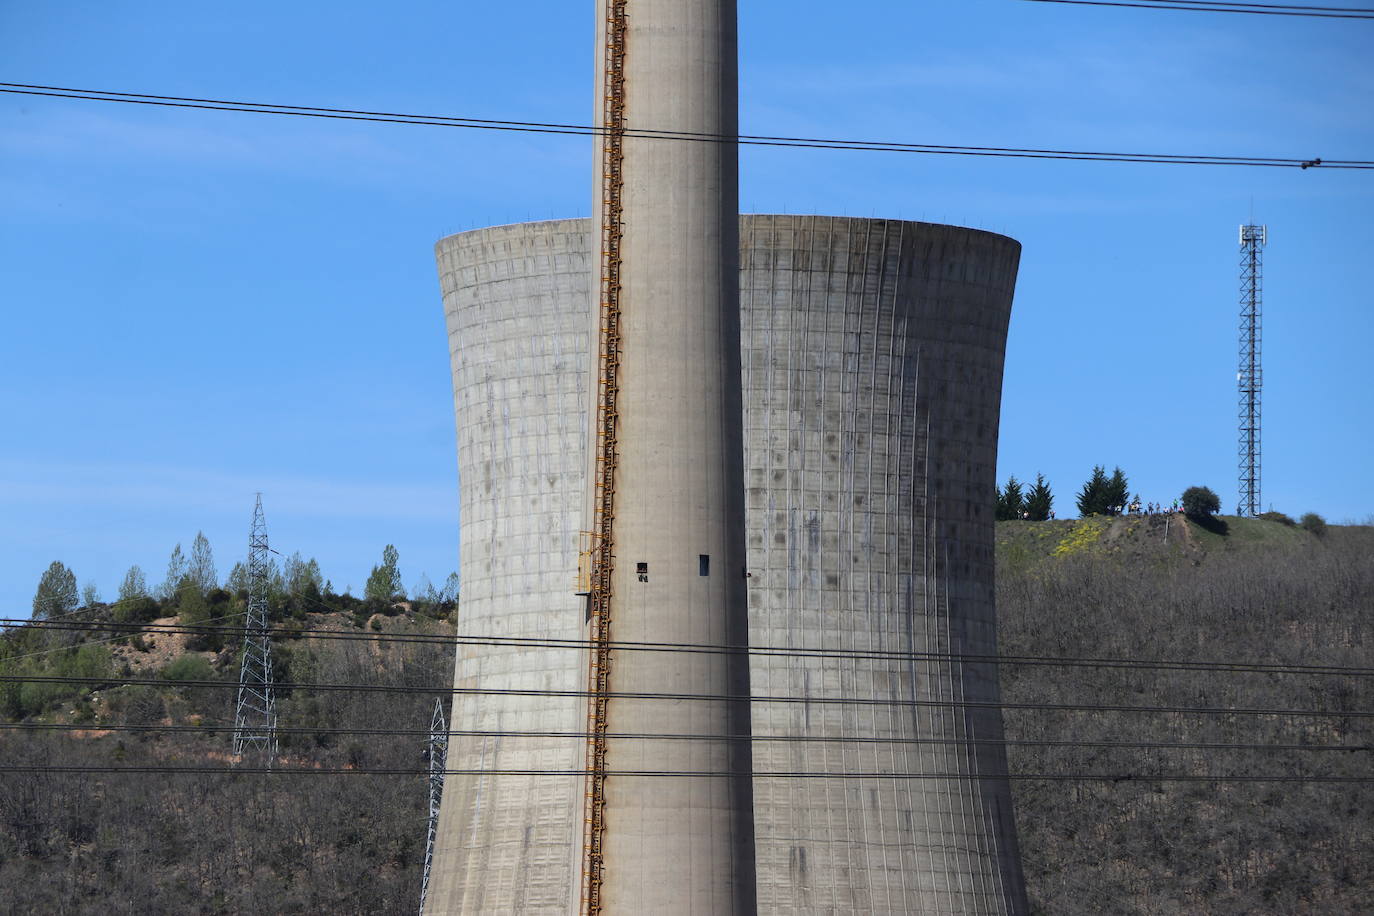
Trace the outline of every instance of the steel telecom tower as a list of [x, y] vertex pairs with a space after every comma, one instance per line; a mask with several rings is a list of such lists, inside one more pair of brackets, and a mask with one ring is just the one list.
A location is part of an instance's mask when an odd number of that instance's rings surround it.
[[277, 756], [276, 717], [270, 642], [267, 615], [267, 592], [269, 576], [269, 548], [260, 492], [256, 498], [249, 543], [248, 573], [249, 591], [233, 741], [233, 753], [237, 761], [253, 758], [261, 765], [270, 767]]
[[441, 699], [436, 698], [432, 717], [427, 749], [429, 772], [429, 808], [427, 836], [419, 908], [419, 912], [423, 915], [430, 879], [445, 775], [448, 740], [448, 730]]
[[1238, 515], [1253, 517], [1261, 512], [1261, 400], [1262, 378], [1261, 352], [1262, 302], [1262, 253], [1267, 241], [1267, 226], [1247, 224], [1239, 228], [1240, 264], [1240, 279], [1239, 366], [1237, 375], [1239, 402], [1238, 412], [1239, 424], [1239, 492]]

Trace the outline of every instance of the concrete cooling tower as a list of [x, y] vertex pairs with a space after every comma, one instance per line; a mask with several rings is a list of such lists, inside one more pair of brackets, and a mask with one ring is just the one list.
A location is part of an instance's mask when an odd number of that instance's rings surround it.
[[[744, 216], [740, 222], [740, 306], [756, 907], [763, 913], [1021, 914], [1026, 911], [997, 707], [999, 697], [995, 665], [958, 658], [996, 654], [992, 507], [1004, 344], [1019, 254], [1016, 241], [981, 231], [912, 222], [801, 216]], [[573, 593], [586, 480], [588, 381], [597, 236], [589, 220], [567, 220], [490, 228], [447, 237], [436, 246], [452, 357], [460, 474], [462, 603], [458, 630], [465, 635], [584, 641], [586, 600]], [[583, 851], [586, 656], [580, 649], [463, 644], [456, 663], [455, 687], [540, 694], [456, 694], [448, 767], [480, 774], [447, 779], [426, 913], [576, 913]], [[704, 769], [692, 741], [675, 741], [677, 769]], [[609, 786], [624, 757], [634, 738], [611, 747]], [[644, 657], [666, 667], [674, 656], [644, 652]], [[710, 912], [685, 899], [673, 911]], [[665, 862], [667, 874], [690, 863]]]

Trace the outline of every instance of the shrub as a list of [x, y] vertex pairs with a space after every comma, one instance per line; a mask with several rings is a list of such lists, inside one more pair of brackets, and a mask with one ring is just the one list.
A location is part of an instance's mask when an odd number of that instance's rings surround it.
[[1219, 511], [1221, 506], [1219, 496], [1209, 488], [1204, 486], [1193, 486], [1185, 490], [1182, 495], [1181, 500], [1185, 514], [1195, 520], [1208, 520]]
[[167, 680], [180, 681], [194, 681], [215, 680], [215, 674], [211, 664], [204, 658], [198, 655], [187, 654], [174, 659], [165, 666], [160, 673], [161, 677]]
[[1259, 518], [1265, 520], [1277, 522], [1289, 527], [1293, 527], [1297, 524], [1292, 518], [1284, 513], [1271, 510], [1260, 514]]
[[1321, 537], [1325, 535], [1327, 531], [1327, 524], [1324, 518], [1320, 515], [1314, 512], [1310, 512], [1303, 515], [1299, 522], [1302, 528], [1316, 536]]
[[126, 623], [139, 623], [148, 622], [158, 618], [161, 614], [160, 604], [152, 598], [145, 595], [119, 600], [114, 606], [113, 615], [115, 622]]

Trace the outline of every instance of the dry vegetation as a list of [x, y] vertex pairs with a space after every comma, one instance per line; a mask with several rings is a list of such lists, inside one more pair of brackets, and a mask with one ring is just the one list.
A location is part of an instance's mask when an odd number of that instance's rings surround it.
[[[129, 914], [406, 913], [415, 909], [424, 841], [425, 781], [421, 776], [193, 774], [65, 774], [7, 772], [0, 779], [0, 912]], [[1110, 522], [1010, 522], [999, 525], [999, 605], [1005, 654], [1369, 665], [1374, 601], [1374, 529], [1332, 527], [1322, 539], [1278, 523], [1232, 521], [1227, 534], [1172, 524], [1167, 545], [1161, 519], [1121, 519]], [[1374, 855], [1374, 785], [1130, 781], [1016, 781], [1014, 790], [1028, 884], [1036, 912], [1045, 914], [1368, 913]], [[232, 718], [232, 689], [122, 686], [119, 679], [153, 673], [233, 682], [238, 662], [215, 639], [164, 658], [167, 639], [82, 645], [70, 634], [27, 633], [0, 638], [0, 670], [107, 676], [109, 684], [92, 692], [0, 683], [0, 719], [85, 723], [80, 735], [0, 731], [0, 766], [61, 764], [112, 767], [225, 763], [227, 734], [108, 731], [104, 725], [221, 725]], [[1002, 684], [1007, 701], [1374, 710], [1374, 678], [1006, 666]], [[1012, 711], [1005, 718], [1009, 739], [1374, 745], [1369, 718]], [[423, 739], [329, 734], [327, 728], [427, 728], [430, 695], [299, 691], [281, 702], [282, 724], [322, 730], [284, 741], [287, 763], [303, 766], [421, 768]], [[1014, 773], [1370, 775], [1371, 752], [1014, 747], [1008, 756]], [[451, 674], [451, 651], [437, 644], [367, 644], [300, 639], [279, 642], [280, 678], [298, 682], [443, 686]], [[297, 622], [367, 632], [408, 628], [452, 633], [449, 623], [416, 616], [377, 617], [358, 612]]]
[[[1124, 519], [1089, 540], [1075, 533], [1087, 523], [1005, 523], [999, 532], [999, 614], [1004, 654], [1247, 661], [1370, 667], [1374, 602], [1374, 528], [1333, 528], [1324, 539], [1272, 522], [1232, 520], [1226, 536], [1191, 526], [1165, 546], [1157, 520]], [[1144, 779], [1103, 782], [1016, 781], [1013, 787], [1028, 885], [1036, 912], [1050, 914], [1142, 914], [1367, 913], [1374, 894], [1374, 787], [1369, 784], [1161, 782]], [[1008, 739], [1226, 743], [1340, 744], [1364, 747], [1360, 751], [1188, 750], [1010, 747], [1012, 773], [1049, 773], [1370, 776], [1374, 720], [1352, 716], [1304, 717], [1008, 710], [1005, 727]], [[1374, 678], [1240, 673], [1006, 666], [1002, 680], [1005, 701], [1374, 711]], [[1089, 545], [1052, 555], [1062, 543]]]
[[[294, 913], [369, 914], [414, 912], [424, 851], [427, 781], [423, 776], [232, 774], [226, 771], [212, 774], [127, 773], [95, 775], [4, 773], [0, 787], [0, 913], [176, 914]], [[229, 734], [107, 731], [101, 725], [207, 725], [232, 723], [233, 689], [113, 686], [59, 704], [41, 719], [89, 721], [92, 729], [75, 734], [0, 732], [0, 765], [223, 766], [228, 762]], [[324, 729], [428, 728], [432, 694], [322, 692], [287, 696], [280, 704], [281, 725], [322, 730], [283, 737], [283, 765], [289, 767], [424, 768], [424, 738], [333, 734]], [[451, 650], [440, 644], [377, 644], [299, 639], [281, 642], [276, 653], [283, 678], [301, 682], [433, 687], [451, 676]], [[199, 665], [185, 674], [233, 683], [235, 663], [216, 673], [205, 653], [187, 653]], [[446, 624], [390, 618], [383, 629], [451, 630]], [[312, 615], [311, 625], [330, 622]]]

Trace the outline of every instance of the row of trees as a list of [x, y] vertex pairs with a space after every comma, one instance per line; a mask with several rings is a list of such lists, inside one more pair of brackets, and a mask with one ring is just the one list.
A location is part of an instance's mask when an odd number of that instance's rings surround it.
[[1000, 521], [1018, 519], [1027, 519], [1033, 521], [1047, 521], [1053, 514], [1053, 494], [1042, 474], [1037, 473], [1035, 483], [1027, 490], [1015, 476], [1010, 477], [1006, 485], [998, 491], [996, 503], [996, 519]]
[[[1128, 478], [1118, 465], [1109, 476], [1102, 465], [1097, 464], [1074, 500], [1080, 516], [1121, 514], [1131, 506], [1141, 504], [1139, 493], [1131, 497]], [[1000, 521], [1018, 519], [1043, 521], [1053, 517], [1053, 494], [1042, 473], [1037, 473], [1035, 483], [1028, 488], [1013, 475], [997, 492], [996, 501], [996, 519]], [[1183, 495], [1183, 509], [1190, 515], [1197, 518], [1209, 517], [1220, 510], [1220, 501], [1214, 492], [1205, 487], [1191, 487]]]
[[[218, 604], [230, 597], [246, 598], [250, 584], [245, 563], [235, 563], [221, 588], [208, 538], [198, 531], [188, 556], [177, 543], [170, 557], [164, 582], [152, 589], [145, 573], [137, 564], [129, 568], [120, 585], [113, 609], [116, 620], [147, 620], [154, 611], [170, 611], [199, 620], [209, 616], [207, 604]], [[350, 606], [359, 603], [346, 587], [342, 595], [335, 593], [332, 583], [324, 578], [316, 558], [304, 559], [298, 551], [278, 565], [275, 559], [269, 560], [268, 581], [269, 604], [297, 617], [308, 611], [327, 610], [341, 599]], [[75, 574], [60, 561], [54, 561], [41, 576], [33, 601], [34, 618], [55, 617], [100, 604], [98, 589], [91, 583], [78, 593]], [[394, 544], [384, 547], [381, 563], [373, 567], [366, 581], [362, 603], [380, 608], [408, 599], [399, 569], [399, 554]], [[453, 606], [458, 602], [459, 578], [452, 572], [439, 588], [422, 575], [411, 599], [418, 603], [435, 606]]]

